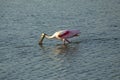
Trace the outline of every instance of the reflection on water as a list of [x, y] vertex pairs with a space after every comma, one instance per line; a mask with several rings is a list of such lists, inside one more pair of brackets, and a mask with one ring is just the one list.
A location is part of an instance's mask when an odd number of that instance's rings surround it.
[[65, 44], [58, 44], [54, 46], [50, 45], [52, 46], [42, 45], [40, 45], [40, 48], [45, 51], [48, 50], [49, 52], [49, 50], [55, 54], [61, 54], [74, 53], [79, 49], [79, 43], [81, 42], [76, 42], [72, 43], [63, 45]]
[[[45, 72], [44, 75], [41, 76], [45, 78], [43, 79], [56, 75], [56, 79], [61, 78], [59, 79], [66, 80], [66, 77], [64, 76], [67, 76], [73, 73], [74, 69], [74, 63], [73, 63], [77, 55], [79, 55], [79, 52], [78, 51], [80, 50], [79, 45], [80, 47], [80, 43], [78, 42], [73, 42], [75, 43], [65, 44], [67, 45], [59, 44], [54, 45], [52, 44], [53, 45], [46, 44], [40, 45], [40, 48], [43, 52], [44, 57], [45, 55], [44, 59], [43, 57], [40, 58], [43, 58], [45, 61], [45, 65], [47, 66], [44, 66], [48, 68], [43, 71]], [[74, 75], [70, 75], [73, 77], [74, 77]], [[76, 61], [75, 63], [77, 63]], [[50, 80], [52, 80], [51, 78]]]
[[50, 58], [54, 61], [59, 63], [60, 61], [60, 65], [62, 61], [62, 65], [64, 61], [66, 63], [64, 64], [69, 64], [69, 60], [71, 60], [71, 58], [74, 58], [73, 55], [75, 56], [76, 53], [80, 53], [77, 51], [81, 50], [79, 48], [79, 42], [75, 42], [73, 43], [72, 43], [64, 45], [64, 44], [50, 45], [46, 44], [48, 45], [44, 44], [46, 45], [40, 45], [40, 49], [43, 51], [43, 55], [45, 55], [49, 58]]

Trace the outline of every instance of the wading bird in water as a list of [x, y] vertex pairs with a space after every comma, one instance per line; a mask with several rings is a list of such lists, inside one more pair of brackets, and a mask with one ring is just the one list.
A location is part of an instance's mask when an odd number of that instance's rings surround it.
[[68, 39], [69, 38], [71, 38], [79, 35], [80, 31], [78, 30], [61, 30], [56, 32], [51, 36], [46, 35], [48, 34], [42, 33], [41, 36], [39, 43], [40, 44], [42, 44], [44, 38], [46, 38], [50, 39], [55, 38], [63, 41], [65, 45], [65, 42], [71, 43], [70, 42]]

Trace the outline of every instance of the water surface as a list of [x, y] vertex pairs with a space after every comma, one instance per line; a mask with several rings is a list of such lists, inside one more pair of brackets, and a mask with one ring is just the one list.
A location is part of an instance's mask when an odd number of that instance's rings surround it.
[[[118, 0], [68, 0], [70, 1], [64, 0], [34, 0], [1, 0], [0, 3], [0, 80], [120, 80], [120, 1]], [[80, 36], [75, 38], [71, 39], [72, 43], [64, 45], [61, 41], [52, 39], [53, 40], [44, 39], [43, 45], [38, 45], [39, 38], [41, 33], [44, 32], [47, 34], [52, 35], [56, 31], [63, 29], [79, 29], [81, 32]]]

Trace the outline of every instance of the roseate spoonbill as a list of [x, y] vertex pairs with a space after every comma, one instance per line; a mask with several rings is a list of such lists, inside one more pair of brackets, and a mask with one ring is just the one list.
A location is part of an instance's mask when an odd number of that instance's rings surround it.
[[51, 36], [46, 35], [48, 34], [42, 33], [41, 36], [39, 43], [40, 44], [42, 44], [44, 38], [46, 38], [50, 39], [55, 38], [63, 41], [65, 45], [65, 41], [67, 41], [69, 43], [71, 42], [67, 39], [70, 38], [71, 38], [79, 35], [80, 31], [78, 30], [61, 30], [56, 32]]

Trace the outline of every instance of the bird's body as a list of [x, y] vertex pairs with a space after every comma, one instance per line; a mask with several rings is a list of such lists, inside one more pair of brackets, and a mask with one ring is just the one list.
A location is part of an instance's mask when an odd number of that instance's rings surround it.
[[79, 36], [77, 35], [81, 32], [78, 30], [61, 30], [56, 32], [51, 36], [46, 35], [48, 34], [43, 33], [40, 41], [39, 44], [42, 44], [42, 42], [44, 38], [45, 37], [49, 39], [55, 38], [63, 41], [65, 45], [65, 41], [70, 42], [68, 39], [69, 38], [73, 38], [71, 37]]

